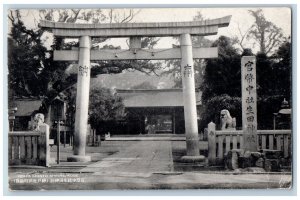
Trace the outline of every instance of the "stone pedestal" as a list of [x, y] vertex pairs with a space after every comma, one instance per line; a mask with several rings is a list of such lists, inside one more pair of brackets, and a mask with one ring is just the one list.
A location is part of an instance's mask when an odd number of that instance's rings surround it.
[[205, 158], [199, 154], [199, 144], [198, 131], [197, 118], [196, 101], [195, 88], [194, 71], [193, 62], [192, 45], [191, 38], [190, 34], [182, 34], [180, 37], [181, 55], [182, 59], [181, 60], [181, 70], [183, 89], [184, 111], [186, 141], [187, 155], [184, 159], [188, 158], [196, 160], [199, 160], [198, 158], [191, 158], [195, 156], [200, 156], [202, 161]]
[[80, 44], [78, 70], [77, 90], [76, 103], [75, 125], [74, 140], [74, 155], [67, 158], [68, 161], [73, 162], [86, 162], [91, 160], [91, 158], [85, 155], [86, 139], [87, 132], [88, 114], [89, 101], [90, 79], [90, 56], [91, 40], [89, 36], [80, 36]]

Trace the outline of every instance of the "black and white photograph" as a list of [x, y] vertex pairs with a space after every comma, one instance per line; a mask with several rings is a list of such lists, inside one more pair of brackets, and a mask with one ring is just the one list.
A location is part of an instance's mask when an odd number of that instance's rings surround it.
[[289, 190], [293, 189], [294, 157], [293, 105], [292, 74], [294, 57], [292, 50], [293, 39], [292, 29], [293, 11], [291, 6], [230, 6], [160, 7], [92, 7], [68, 6], [64, 8], [52, 6], [42, 8], [10, 8], [6, 10], [7, 30], [7, 75], [7, 109], [3, 117], [8, 129], [4, 134], [4, 150], [8, 171], [8, 190], [12, 193], [23, 191], [50, 191], [157, 190], [247, 189], [272, 189]]

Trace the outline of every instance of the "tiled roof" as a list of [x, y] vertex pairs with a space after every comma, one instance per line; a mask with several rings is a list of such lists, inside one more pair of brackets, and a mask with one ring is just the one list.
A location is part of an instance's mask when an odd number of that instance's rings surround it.
[[16, 100], [14, 103], [17, 108], [17, 113], [16, 111], [15, 116], [30, 116], [34, 111], [39, 109], [42, 103], [42, 100], [35, 100], [27, 99], [25, 100]]

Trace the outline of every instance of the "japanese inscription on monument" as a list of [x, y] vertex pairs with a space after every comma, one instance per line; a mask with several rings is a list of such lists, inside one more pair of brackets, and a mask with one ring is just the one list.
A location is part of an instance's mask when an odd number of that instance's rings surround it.
[[79, 66], [79, 72], [82, 77], [83, 75], [87, 76], [88, 72], [88, 69], [90, 69], [86, 66], [81, 67], [83, 66]]
[[184, 66], [184, 77], [190, 77], [188, 76], [192, 77], [193, 75], [193, 71], [191, 66], [187, 64], [188, 65]]
[[244, 149], [251, 151], [257, 151], [257, 104], [256, 81], [256, 61], [254, 56], [242, 56], [241, 66], [242, 92], [242, 116], [244, 144]]

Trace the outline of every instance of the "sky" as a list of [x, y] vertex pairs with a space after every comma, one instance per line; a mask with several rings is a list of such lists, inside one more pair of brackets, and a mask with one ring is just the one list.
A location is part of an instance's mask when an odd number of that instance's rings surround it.
[[[228, 27], [222, 28], [219, 29], [218, 35], [212, 36], [207, 36], [207, 38], [212, 40], [217, 39], [220, 35], [224, 35], [229, 37], [240, 36], [238, 28], [239, 26], [242, 33], [246, 32], [251, 26], [254, 22], [254, 18], [249, 14], [248, 10], [250, 9], [254, 10], [258, 8], [248, 7], [242, 8], [153, 8], [149, 8], [135, 9], [136, 13], [138, 10], [139, 12], [135, 17], [132, 22], [169, 22], [192, 21], [194, 16], [196, 16], [199, 11], [205, 19], [211, 19], [218, 18], [230, 15], [232, 16], [230, 24]], [[285, 36], [291, 36], [291, 12], [289, 8], [285, 7], [264, 7], [263, 11], [267, 20], [269, 20], [282, 29]], [[23, 10], [22, 15], [26, 25], [32, 28], [36, 27], [36, 23], [34, 22], [34, 18], [38, 19], [38, 14], [37, 10]], [[177, 42], [172, 38], [161, 38], [156, 48], [171, 48], [173, 43]], [[126, 41], [127, 40], [123, 38], [118, 39], [110, 39], [102, 45], [108, 44], [119, 45], [123, 48], [128, 48]], [[252, 42], [245, 43], [247, 47], [251, 48], [253, 44]], [[123, 12], [122, 8], [116, 11], [121, 13]], [[49, 40], [46, 44], [50, 44]]]
[[[138, 13], [131, 22], [173, 22], [192, 21], [199, 11], [205, 19], [212, 19], [219, 18], [230, 15], [232, 16], [231, 21], [228, 27], [220, 28], [218, 34], [213, 36], [205, 36], [209, 39], [213, 40], [217, 39], [221, 34], [229, 37], [240, 36], [238, 26], [242, 33], [246, 32], [254, 22], [253, 17], [249, 14], [248, 9], [255, 10], [258, 8], [252, 8], [247, 8], [163, 8], [154, 8], [134, 9], [134, 11]], [[100, 75], [94, 80], [92, 80], [92, 85], [110, 85], [119, 89], [127, 89], [133, 86], [131, 82], [133, 76], [142, 78], [135, 79], [136, 86], [146, 80], [156, 87], [169, 88], [173, 86], [174, 82], [170, 77], [162, 77], [158, 79], [155, 77], [150, 77], [139, 72], [131, 73], [133, 72], [127, 73], [126, 71], [121, 74], [115, 76], [120, 80], [120, 84], [113, 84], [108, 80], [112, 77], [109, 75]], [[263, 11], [266, 18], [282, 29], [285, 36], [291, 36], [291, 12], [289, 8], [279, 7], [269, 8], [263, 8]], [[38, 10], [21, 10], [22, 17], [26, 26], [30, 28], [37, 28], [37, 22], [33, 19], [39, 19]], [[109, 45], [120, 46], [124, 49], [129, 48], [126, 42], [126, 38], [113, 38], [104, 42], [99, 46]], [[172, 44], [178, 44], [178, 41], [170, 37], [165, 37], [160, 39], [155, 48], [172, 48]], [[49, 34], [43, 38], [45, 41], [45, 46], [51, 47], [53, 37]], [[248, 41], [244, 45], [249, 48], [252, 48], [253, 52], [257, 51], [258, 47], [253, 45], [252, 41]], [[123, 9], [118, 9], [113, 12], [118, 12], [122, 15], [124, 11]], [[108, 10], [104, 10], [106, 13]]]
[[[209, 39], [217, 39], [220, 35], [224, 35], [230, 37], [239, 36], [238, 27], [239, 25], [242, 32], [246, 32], [250, 27], [253, 24], [254, 20], [248, 12], [249, 8], [195, 8], [193, 9], [161, 9], [163, 10], [155, 9], [146, 9], [141, 12], [145, 21], [154, 21], [158, 19], [158, 15], [160, 21], [192, 21], [194, 16], [196, 16], [198, 11], [202, 14], [205, 19], [213, 19], [222, 17], [230, 15], [232, 16], [231, 21], [228, 27], [222, 28], [219, 29], [218, 35], [212, 36], [205, 36]], [[282, 28], [285, 35], [291, 35], [291, 23], [290, 10], [287, 8], [265, 8], [263, 10], [267, 19], [271, 21], [275, 24]], [[167, 40], [165, 43], [161, 43], [166, 40], [162, 40], [160, 44], [161, 46], [168, 45]], [[256, 9], [255, 7], [251, 9]]]
[[[160, 21], [192, 21], [194, 16], [196, 16], [198, 11], [202, 14], [205, 19], [211, 19], [218, 18], [230, 15], [232, 16], [230, 24], [228, 27], [222, 28], [219, 29], [218, 35], [214, 36], [206, 36], [210, 39], [215, 39], [221, 35], [232, 37], [238, 35], [238, 25], [243, 33], [253, 24], [254, 20], [252, 16], [248, 12], [249, 9], [254, 10], [258, 8], [202, 8], [182, 9], [177, 9], [173, 8], [171, 9], [145, 9], [136, 17], [136, 21], [147, 21], [151, 22]], [[284, 34], [288, 36], [291, 34], [291, 13], [289, 8], [264, 8], [263, 11], [265, 13], [265, 17], [279, 27], [283, 29]], [[168, 44], [159, 43], [160, 47]]]

